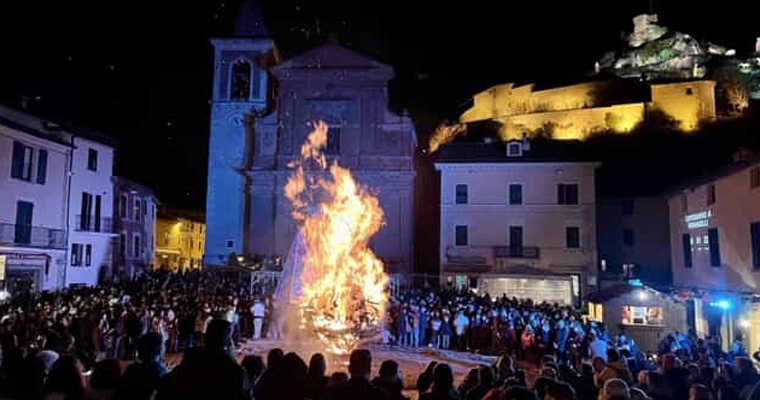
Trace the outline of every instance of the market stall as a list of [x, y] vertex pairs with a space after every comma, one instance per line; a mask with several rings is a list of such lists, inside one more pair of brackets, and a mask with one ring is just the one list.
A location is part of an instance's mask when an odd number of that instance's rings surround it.
[[585, 297], [588, 302], [589, 319], [604, 323], [611, 336], [621, 333], [634, 340], [636, 344], [642, 351], [655, 352], [660, 341], [668, 334], [674, 331], [684, 332], [686, 328], [686, 306], [671, 297], [644, 285], [628, 283], [619, 283], [590, 294]]

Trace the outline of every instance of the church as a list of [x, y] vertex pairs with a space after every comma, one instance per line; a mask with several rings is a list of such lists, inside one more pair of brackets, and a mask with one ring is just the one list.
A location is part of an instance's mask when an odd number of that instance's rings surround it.
[[394, 69], [332, 41], [283, 61], [274, 41], [267, 33], [259, 7], [252, 1], [242, 5], [233, 37], [211, 39], [215, 60], [211, 112], [206, 219], [207, 224], [204, 266], [234, 265], [237, 261], [264, 256], [285, 259], [298, 227], [291, 216], [292, 206], [284, 194], [284, 186], [292, 171], [287, 165], [300, 156], [300, 147], [310, 132], [314, 121], [323, 120], [329, 125], [328, 142], [325, 151], [328, 159], [350, 169], [357, 181], [376, 192], [385, 213], [385, 225], [372, 240], [371, 247], [384, 262], [388, 272], [411, 272], [413, 259], [414, 155], [417, 144], [413, 123], [408, 116], [395, 114], [389, 110], [388, 83], [394, 76]]

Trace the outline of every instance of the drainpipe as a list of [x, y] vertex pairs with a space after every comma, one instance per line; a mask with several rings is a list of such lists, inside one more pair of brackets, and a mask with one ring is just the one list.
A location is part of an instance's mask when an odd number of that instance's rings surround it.
[[71, 192], [71, 187], [73, 172], [73, 161], [75, 149], [74, 142], [74, 138], [72, 135], [71, 141], [72, 147], [70, 156], [68, 162], [69, 164], [67, 174], [67, 183], [66, 198], [65, 202], [66, 206], [65, 219], [66, 217], [65, 227], [66, 229], [64, 237], [65, 242], [64, 261], [63, 280], [62, 285], [65, 289], [67, 285], [67, 279], [68, 263], [70, 259], [70, 250], [68, 241], [70, 228], [70, 214]]

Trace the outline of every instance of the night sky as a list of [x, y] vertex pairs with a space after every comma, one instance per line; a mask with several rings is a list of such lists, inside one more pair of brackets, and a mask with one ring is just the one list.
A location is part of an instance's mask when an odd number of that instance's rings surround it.
[[[23, 97], [28, 98], [29, 110], [39, 115], [67, 120], [112, 135], [120, 141], [115, 172], [153, 187], [162, 202], [173, 208], [203, 208], [205, 203], [206, 163], [212, 55], [208, 38], [231, 34], [240, 1], [115, 1], [93, 2], [10, 1], [0, 5], [0, 35], [2, 42], [0, 69], [0, 101], [14, 106]], [[392, 108], [408, 108], [415, 119], [428, 122], [455, 115], [456, 106], [491, 84], [511, 81], [554, 80], [589, 72], [600, 53], [620, 47], [620, 32], [632, 30], [632, 16], [649, 10], [649, 0], [612, 1], [442, 2], [374, 2], [368, 1], [334, 2], [261, 1], [269, 29], [285, 59], [320, 43], [334, 33], [343, 44], [397, 67], [397, 78], [391, 86]], [[751, 3], [728, 0], [698, 4], [681, 0], [653, 3], [662, 25], [745, 52], [753, 48], [756, 34]]]

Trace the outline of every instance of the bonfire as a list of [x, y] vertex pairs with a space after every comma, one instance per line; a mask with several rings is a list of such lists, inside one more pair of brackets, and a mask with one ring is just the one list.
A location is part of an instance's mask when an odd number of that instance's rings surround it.
[[383, 225], [384, 215], [376, 196], [366, 188], [358, 184], [348, 169], [339, 166], [337, 162], [328, 163], [323, 151], [327, 142], [328, 126], [321, 121], [314, 124], [314, 128], [301, 148], [301, 157], [290, 165], [294, 170], [285, 187], [285, 194], [294, 206], [293, 217], [301, 225], [306, 247], [301, 278], [301, 296], [298, 304], [304, 328], [313, 330], [322, 343], [326, 352], [337, 355], [344, 355], [351, 351], [362, 338], [379, 331], [387, 301], [386, 287], [388, 280], [382, 263], [369, 247], [370, 240]]

